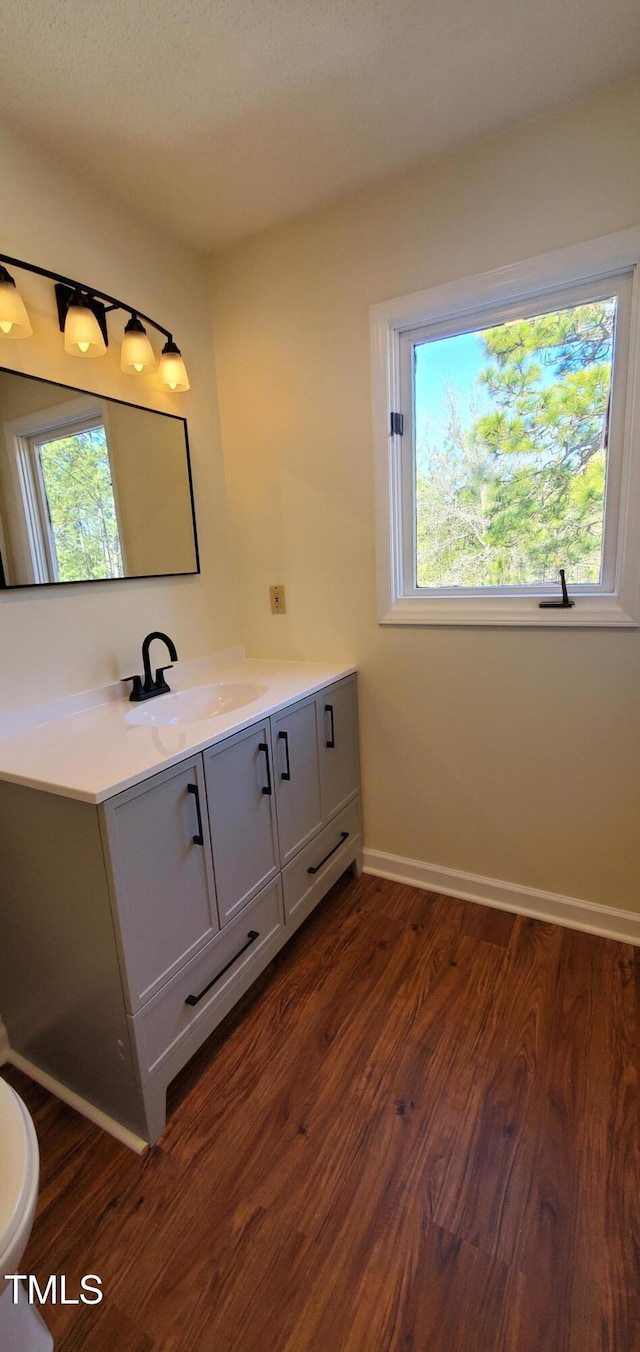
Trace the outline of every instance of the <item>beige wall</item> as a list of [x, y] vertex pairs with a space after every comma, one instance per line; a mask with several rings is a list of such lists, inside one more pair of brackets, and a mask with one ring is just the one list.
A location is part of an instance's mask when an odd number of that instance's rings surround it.
[[195, 568], [195, 550], [183, 424], [164, 417], [150, 418], [147, 410], [111, 403], [107, 410], [109, 446], [118, 496], [120, 526], [128, 573], [142, 575], [184, 573]]
[[[0, 371], [0, 412], [3, 422], [25, 417], [57, 405], [67, 403], [74, 398], [75, 392], [67, 387], [51, 384], [38, 384], [12, 375], [5, 371]], [[10, 354], [3, 343], [2, 350], [4, 361]]]
[[89, 283], [136, 306], [173, 330], [191, 373], [192, 389], [187, 395], [168, 396], [155, 389], [152, 377], [133, 378], [119, 372], [120, 317], [110, 316], [111, 345], [106, 358], [84, 361], [66, 356], [55, 319], [52, 284], [25, 274], [15, 274], [34, 322], [34, 337], [21, 342], [0, 336], [0, 364], [54, 380], [181, 414], [188, 418], [203, 576], [164, 580], [104, 583], [4, 593], [0, 598], [0, 709], [96, 686], [139, 668], [141, 639], [151, 628], [170, 632], [183, 659], [240, 641], [230, 556], [214, 382], [206, 264], [195, 252], [170, 241], [129, 210], [56, 162], [6, 125], [0, 128], [0, 250]]
[[[253, 654], [356, 659], [361, 671], [361, 720], [366, 844], [371, 848], [619, 907], [640, 910], [640, 634], [636, 632], [409, 629], [377, 627], [375, 603], [374, 526], [368, 311], [370, 304], [640, 223], [640, 86], [627, 84], [586, 105], [490, 141], [284, 228], [274, 230], [216, 256], [212, 266], [214, 335], [223, 442], [245, 636]], [[287, 585], [287, 616], [269, 615], [267, 586], [278, 581]]]

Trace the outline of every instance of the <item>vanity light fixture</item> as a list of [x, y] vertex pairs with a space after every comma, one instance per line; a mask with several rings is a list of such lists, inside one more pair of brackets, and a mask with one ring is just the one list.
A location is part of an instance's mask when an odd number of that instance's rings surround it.
[[108, 345], [107, 315], [113, 310], [122, 310], [129, 315], [124, 332], [121, 354], [121, 370], [136, 375], [156, 370], [156, 358], [144, 324], [149, 325], [165, 338], [158, 370], [159, 384], [169, 392], [182, 392], [190, 388], [186, 367], [171, 333], [148, 316], [111, 296], [49, 270], [0, 253], [0, 337], [29, 337], [33, 331], [26, 308], [14, 281], [4, 264], [47, 278], [54, 282], [59, 326], [64, 335], [65, 351], [70, 355], [81, 357], [96, 357], [104, 354]]
[[125, 327], [121, 351], [121, 368], [124, 372], [139, 374], [146, 370], [153, 371], [156, 367], [155, 355], [145, 329], [134, 312]]
[[14, 338], [25, 338], [31, 336], [33, 331], [26, 308], [13, 278], [4, 266], [0, 266], [0, 331], [3, 335]]
[[182, 392], [190, 389], [186, 368], [179, 349], [170, 337], [163, 347], [159, 368], [159, 373], [162, 384], [171, 391]]
[[91, 358], [104, 355], [108, 343], [99, 324], [94, 306], [89, 298], [78, 291], [69, 301], [64, 323], [64, 350], [70, 355]]

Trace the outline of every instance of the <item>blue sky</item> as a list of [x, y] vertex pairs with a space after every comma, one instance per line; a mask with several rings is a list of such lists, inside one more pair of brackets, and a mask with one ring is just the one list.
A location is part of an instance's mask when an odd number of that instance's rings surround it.
[[[491, 358], [487, 358], [481, 332], [477, 331], [419, 344], [415, 347], [416, 361], [415, 375], [416, 427], [418, 448], [424, 444], [426, 432], [431, 443], [438, 443], [444, 431], [447, 415], [447, 387], [453, 388], [456, 398], [456, 405], [464, 426], [469, 427], [476, 416], [490, 412], [496, 404], [483, 385], [476, 383], [480, 372], [492, 363]], [[558, 378], [554, 360], [543, 364], [537, 384], [538, 388], [550, 385]], [[470, 405], [472, 394], [477, 402], [473, 415]]]
[[[459, 410], [465, 424], [469, 426], [472, 420], [469, 406], [471, 393], [477, 376], [488, 364], [480, 334], [472, 332], [422, 344], [416, 347], [416, 376], [415, 380], [416, 422], [419, 444], [423, 439], [426, 421], [428, 418], [430, 438], [435, 439], [440, 425], [445, 423], [447, 411], [446, 392], [447, 384], [454, 388], [458, 397]], [[481, 387], [479, 412], [488, 412], [491, 406], [491, 399]]]

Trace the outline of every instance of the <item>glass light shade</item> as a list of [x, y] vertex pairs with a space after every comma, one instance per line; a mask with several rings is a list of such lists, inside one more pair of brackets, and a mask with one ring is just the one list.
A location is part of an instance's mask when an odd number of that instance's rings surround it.
[[32, 335], [32, 326], [24, 303], [12, 279], [6, 273], [5, 277], [0, 277], [0, 334], [13, 338], [25, 338]]
[[144, 328], [138, 319], [134, 315], [126, 325], [121, 352], [121, 368], [123, 372], [134, 374], [155, 370], [156, 362], [154, 351]]
[[74, 303], [69, 306], [66, 317], [64, 331], [64, 341], [65, 351], [71, 355], [83, 357], [96, 357], [104, 354], [106, 350], [104, 338], [97, 320], [89, 306], [85, 304]]
[[168, 340], [163, 349], [159, 365], [159, 376], [161, 384], [168, 390], [172, 392], [186, 392], [190, 387], [187, 371], [179, 350], [172, 340]]

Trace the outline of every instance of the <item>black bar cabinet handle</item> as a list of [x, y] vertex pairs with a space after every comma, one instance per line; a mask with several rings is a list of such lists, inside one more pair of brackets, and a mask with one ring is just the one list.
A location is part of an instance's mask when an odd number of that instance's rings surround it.
[[340, 840], [338, 842], [319, 863], [318, 865], [307, 868], [307, 873], [313, 875], [317, 873], [334, 853], [339, 849], [342, 844], [349, 836], [349, 832], [342, 831]]
[[284, 741], [285, 746], [286, 766], [286, 771], [281, 772], [281, 779], [285, 781], [291, 781], [289, 752], [288, 733], [285, 731], [279, 731], [279, 739]]
[[198, 834], [194, 834], [192, 838], [194, 844], [204, 846], [204, 841], [199, 789], [197, 784], [188, 784], [187, 789], [188, 793], [194, 796], [196, 808], [198, 828]]
[[237, 960], [255, 941], [259, 936], [259, 932], [253, 930], [248, 932], [247, 941], [234, 956], [203, 989], [198, 995], [189, 995], [185, 1000], [185, 1004], [191, 1006], [195, 1006], [222, 977], [226, 972]]
[[335, 749], [335, 735], [334, 712], [333, 704], [325, 704], [325, 714], [330, 713], [331, 725], [331, 731], [330, 738], [326, 742], [326, 747], [330, 749]]
[[268, 796], [272, 796], [272, 785], [270, 764], [269, 755], [269, 748], [267, 742], [260, 742], [258, 748], [260, 752], [264, 752], [266, 761], [267, 781], [267, 785], [262, 787], [262, 793]]

